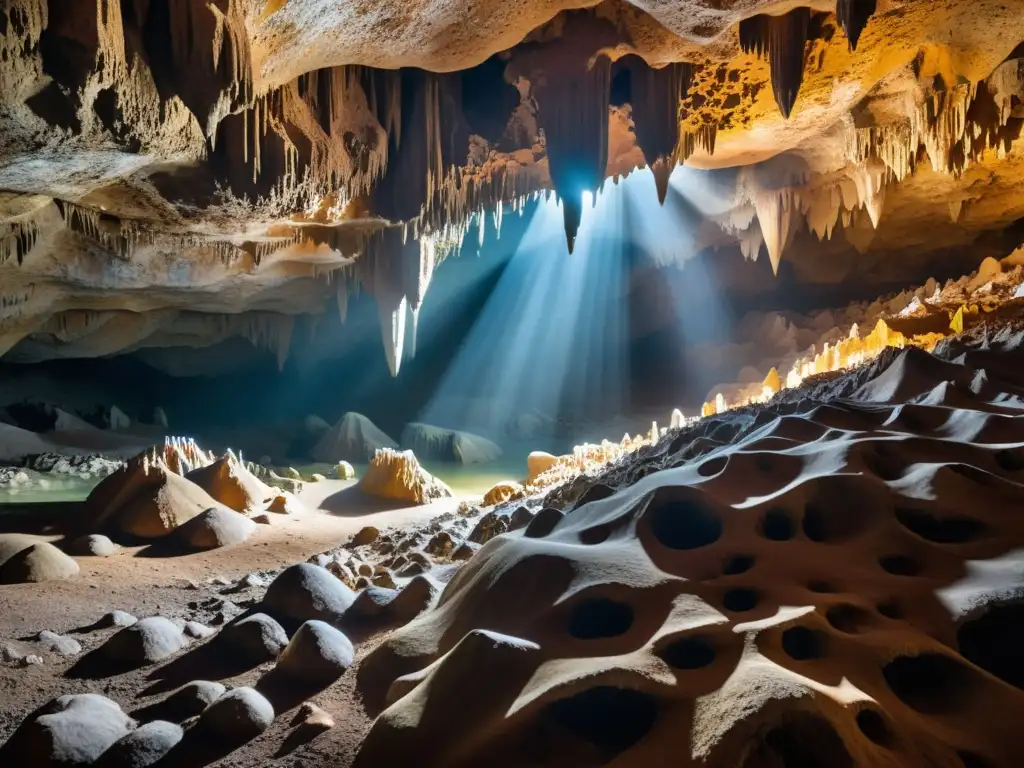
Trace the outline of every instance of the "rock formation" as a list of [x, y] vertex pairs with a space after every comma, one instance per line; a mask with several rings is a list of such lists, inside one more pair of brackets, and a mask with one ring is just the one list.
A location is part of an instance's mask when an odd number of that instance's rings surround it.
[[[207, 347], [235, 337], [267, 350], [285, 365], [298, 316], [320, 316], [332, 302], [345, 317], [350, 293], [364, 289], [378, 301], [384, 347], [392, 374], [415, 348], [416, 320], [434, 270], [474, 223], [552, 191], [560, 198], [570, 251], [585, 211], [583, 196], [645, 164], [653, 169], [659, 200], [667, 199], [671, 169], [683, 161], [734, 187], [734, 204], [704, 217], [695, 249], [672, 250], [664, 258], [681, 262], [705, 247], [737, 247], [753, 259], [764, 245], [776, 271], [789, 243], [805, 227], [845, 253], [944, 248], [944, 230], [964, 244], [1022, 217], [1020, 135], [1024, 117], [1024, 23], [1012, 3], [839, 1], [804, 5], [767, 0], [746, 3], [530, 0], [503, 7], [473, 0], [439, 16], [433, 3], [414, 0], [387, 23], [363, 1], [327, 9], [319, 0], [183, 2], [172, 7], [140, 1], [67, 7], [37, 0], [9, 0], [0, 29], [0, 272], [0, 353], [17, 362], [135, 352], [154, 360], [170, 345]], [[715, 169], [743, 166], [736, 181]]]
[[431, 475], [421, 467], [412, 451], [397, 452], [390, 449], [381, 449], [376, 454], [363, 477], [359, 480], [358, 487], [367, 494], [387, 499], [415, 504], [425, 504], [438, 499], [452, 496], [451, 490], [441, 481]]
[[[1023, 705], [1010, 628], [1019, 611], [1021, 529], [1016, 520], [1024, 439], [1020, 423], [1024, 331], [1007, 327], [995, 334], [979, 323], [958, 339], [945, 339], [932, 354], [916, 348], [892, 349], [867, 366], [778, 395], [768, 406], [719, 414], [687, 427], [592, 478], [565, 485], [544, 500], [549, 505], [525, 526], [488, 541], [449, 582], [437, 604], [394, 632], [358, 670], [366, 705], [381, 711], [355, 762], [356, 767], [414, 761], [420, 765], [628, 764], [775, 765], [1014, 765], [1024, 757], [1015, 726]], [[454, 717], [460, 724], [460, 739], [446, 738]], [[482, 669], [495, 670], [484, 685], [474, 684]]]

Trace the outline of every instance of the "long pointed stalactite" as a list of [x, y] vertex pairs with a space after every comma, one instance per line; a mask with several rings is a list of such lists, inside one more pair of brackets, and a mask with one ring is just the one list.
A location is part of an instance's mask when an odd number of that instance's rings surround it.
[[788, 119], [796, 102], [803, 79], [806, 46], [810, 27], [810, 8], [800, 7], [780, 16], [759, 15], [740, 21], [740, 43], [744, 52], [758, 56], [767, 56], [769, 62], [773, 92], [782, 115]]
[[538, 125], [543, 130], [550, 180], [562, 204], [567, 248], [572, 252], [582, 216], [582, 197], [584, 192], [596, 193], [605, 181], [608, 159], [609, 111], [611, 87], [611, 62], [601, 49], [614, 44], [618, 37], [614, 27], [587, 14], [574, 13], [567, 16], [561, 37], [553, 41], [528, 47], [514, 56], [510, 68], [531, 83], [531, 96], [536, 100]]
[[680, 103], [686, 96], [693, 74], [693, 66], [688, 63], [671, 64], [655, 70], [638, 57], [630, 57], [629, 65], [631, 76], [633, 117], [636, 139], [648, 165], [654, 174], [660, 203], [664, 204], [670, 173], [680, 161], [681, 140]]
[[608, 156], [609, 97], [610, 91], [610, 61], [602, 55], [580, 76], [551, 79], [543, 89], [538, 89], [539, 119], [544, 131], [550, 175], [554, 188], [561, 198], [568, 250], [572, 254], [582, 215], [582, 194], [586, 191], [596, 191], [604, 182]]
[[860, 37], [870, 18], [875, 12], [877, 8], [877, 0], [837, 0], [836, 9], [836, 17], [848, 39], [850, 50], [856, 50]]

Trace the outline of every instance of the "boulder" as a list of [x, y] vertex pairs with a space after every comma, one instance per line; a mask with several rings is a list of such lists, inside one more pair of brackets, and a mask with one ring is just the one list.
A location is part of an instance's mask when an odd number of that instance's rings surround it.
[[288, 491], [279, 491], [274, 496], [266, 508], [268, 512], [276, 514], [290, 515], [295, 514], [303, 510], [302, 504]]
[[48, 542], [38, 540], [29, 546], [18, 551], [7, 559], [0, 568], [0, 584], [34, 583], [72, 578], [79, 573], [80, 568], [76, 561]]
[[215, 507], [205, 511], [178, 527], [173, 535], [183, 548], [190, 549], [212, 549], [242, 543], [257, 530], [257, 524], [237, 511], [223, 507]]
[[213, 498], [225, 506], [237, 512], [247, 512], [262, 508], [277, 493], [252, 473], [243, 463], [229, 454], [222, 457], [207, 466], [194, 469], [185, 476], [208, 493]]
[[82, 645], [72, 638], [54, 633], [49, 631], [42, 631], [37, 635], [36, 639], [41, 645], [52, 652], [57, 653], [63, 656], [74, 656], [82, 652]]
[[524, 490], [520, 484], [513, 481], [501, 481], [494, 485], [485, 495], [483, 501], [484, 506], [491, 506], [499, 504], [521, 496]]
[[513, 531], [527, 526], [535, 515], [526, 506], [520, 506], [514, 510], [509, 519], [508, 530]]
[[311, 732], [322, 732], [330, 729], [335, 726], [335, 722], [330, 714], [312, 702], [304, 702], [296, 715], [294, 722], [300, 727]]
[[340, 480], [346, 480], [355, 479], [356, 473], [354, 468], [348, 461], [339, 461], [332, 471], [332, 478]]
[[540, 475], [552, 468], [557, 464], [559, 458], [551, 454], [541, 451], [533, 451], [527, 457], [527, 464], [528, 472], [527, 483], [531, 482]]
[[142, 619], [116, 633], [99, 649], [108, 660], [122, 664], [138, 664], [153, 663], [164, 660], [185, 647], [186, 641], [182, 629], [166, 618], [157, 616]]
[[301, 625], [279, 658], [276, 669], [291, 678], [305, 682], [321, 684], [325, 687], [339, 677], [352, 665], [354, 658], [354, 649], [348, 638], [339, 630], [321, 621], [311, 620]]
[[312, 457], [316, 462], [335, 463], [342, 461], [360, 463], [370, 461], [381, 448], [397, 449], [397, 443], [373, 424], [369, 419], [359, 413], [349, 412], [323, 435], [310, 452]]
[[119, 532], [143, 539], [159, 538], [205, 511], [221, 505], [204, 490], [189, 480], [163, 467], [157, 467], [149, 469], [149, 475], [142, 488], [124, 502], [118, 511], [115, 526]]
[[411, 450], [418, 456], [428, 460], [474, 464], [491, 462], [499, 458], [502, 454], [501, 448], [491, 441], [475, 434], [419, 423], [409, 423], [403, 431], [401, 442], [403, 449]]
[[208, 681], [193, 681], [179, 689], [157, 705], [163, 717], [179, 723], [200, 714], [211, 704], [226, 693], [226, 687], [220, 683]]
[[450, 488], [421, 467], [412, 451], [397, 452], [390, 449], [382, 449], [375, 456], [364, 475], [358, 483], [358, 488], [366, 494], [392, 500], [414, 504], [426, 504], [438, 499], [453, 496]]
[[135, 721], [123, 712], [115, 702], [96, 693], [60, 696], [35, 712], [22, 724], [0, 751], [0, 764], [8, 766], [63, 766], [92, 764], [113, 744], [130, 733], [136, 726]]
[[350, 606], [355, 598], [355, 593], [327, 570], [319, 566], [307, 563], [303, 563], [290, 566], [278, 575], [267, 590], [264, 600], [264, 605], [268, 611], [281, 617], [298, 621], [319, 620], [335, 623]]
[[482, 545], [496, 536], [506, 532], [510, 518], [499, 515], [494, 512], [489, 512], [481, 518], [468, 537], [468, 541], [473, 543]]
[[365, 526], [353, 536], [348, 546], [353, 547], [357, 547], [367, 545], [372, 543], [378, 539], [380, 535], [380, 531], [376, 527], [370, 526]]
[[134, 625], [137, 621], [136, 617], [126, 612], [118, 610], [114, 610], [106, 614], [97, 621], [96, 629], [115, 627], [123, 628]]
[[216, 640], [219, 646], [233, 656], [237, 655], [249, 662], [256, 664], [275, 659], [289, 642], [287, 634], [278, 622], [266, 614], [257, 613], [224, 627]]
[[256, 737], [270, 726], [275, 716], [273, 707], [262, 694], [250, 687], [240, 687], [226, 693], [215, 701], [201, 713], [198, 725], [204, 732], [222, 740], [229, 745], [242, 744]]
[[183, 631], [186, 636], [195, 639], [204, 639], [212, 636], [217, 633], [213, 629], [195, 621], [189, 621], [185, 623]]
[[108, 557], [116, 554], [122, 549], [103, 534], [88, 534], [75, 539], [68, 547], [68, 553], [78, 556]]
[[113, 744], [95, 763], [96, 768], [146, 768], [155, 764], [182, 740], [184, 732], [180, 725], [158, 720], [147, 723], [132, 731]]

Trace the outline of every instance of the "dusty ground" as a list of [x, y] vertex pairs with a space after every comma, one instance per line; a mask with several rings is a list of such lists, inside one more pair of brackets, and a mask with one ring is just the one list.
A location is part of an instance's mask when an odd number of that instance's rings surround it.
[[[69, 635], [82, 644], [84, 655], [104, 642], [116, 629], [89, 630], [90, 625], [115, 608], [140, 617], [157, 615], [215, 626], [218, 610], [229, 619], [263, 596], [264, 586], [236, 590], [235, 583], [247, 574], [278, 569], [340, 546], [365, 525], [378, 527], [413, 526], [455, 509], [460, 499], [453, 499], [423, 507], [386, 510], [349, 490], [352, 482], [329, 481], [307, 485], [301, 498], [313, 511], [291, 517], [275, 516], [271, 526], [263, 526], [244, 544], [219, 550], [169, 558], [148, 557], [134, 549], [109, 558], [79, 558], [82, 574], [72, 581], [6, 586], [0, 589], [0, 643], [11, 643], [44, 658], [41, 666], [0, 663], [0, 743], [4, 742], [28, 714], [60, 693], [98, 692], [116, 701], [128, 713], [162, 699], [169, 691], [197, 678], [170, 672], [161, 680], [163, 664], [116, 676], [78, 679], [68, 674], [75, 661], [41, 649], [29, 639], [43, 629]], [[337, 726], [307, 744], [282, 746], [292, 729], [293, 712], [279, 713], [274, 725], [256, 740], [214, 764], [225, 766], [288, 765], [348, 765], [371, 722], [354, 691], [355, 667], [313, 700], [333, 716]], [[77, 504], [42, 505], [37, 509], [0, 509], [0, 527], [58, 536], [62, 521], [72, 520]], [[197, 679], [219, 679], [229, 686], [250, 685], [273, 664], [267, 664], [225, 679], [212, 669]], [[357, 664], [377, 644], [374, 638], [357, 645]], [[229, 600], [238, 610], [219, 604]]]

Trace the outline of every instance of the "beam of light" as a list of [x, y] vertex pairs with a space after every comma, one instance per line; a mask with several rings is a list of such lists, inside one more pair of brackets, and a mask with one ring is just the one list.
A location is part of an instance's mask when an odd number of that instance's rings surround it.
[[623, 371], [625, 328], [622, 213], [622, 196], [613, 194], [598, 194], [579, 234], [576, 252], [571, 257], [566, 250], [561, 205], [552, 197], [536, 203], [524, 235], [493, 292], [419, 419], [425, 422], [473, 431], [500, 439], [513, 418], [534, 418], [552, 426], [556, 418], [578, 418], [590, 408], [619, 408], [625, 383]]

